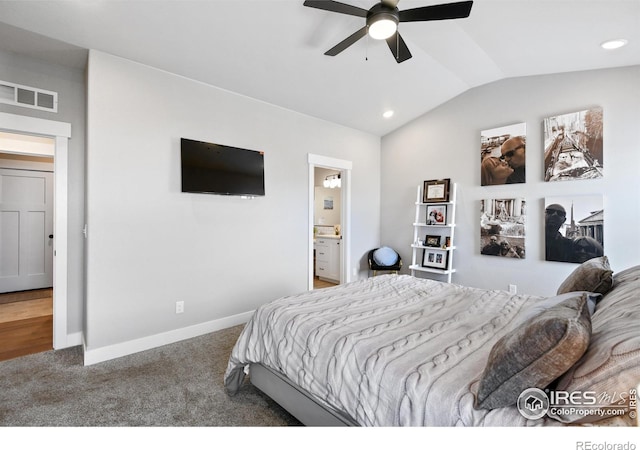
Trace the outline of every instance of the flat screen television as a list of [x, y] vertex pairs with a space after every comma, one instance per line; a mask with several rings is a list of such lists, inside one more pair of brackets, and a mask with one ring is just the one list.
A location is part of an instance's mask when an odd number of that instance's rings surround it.
[[181, 138], [181, 160], [182, 192], [195, 193], [204, 193], [226, 195], [253, 196], [265, 196], [264, 177], [264, 152]]

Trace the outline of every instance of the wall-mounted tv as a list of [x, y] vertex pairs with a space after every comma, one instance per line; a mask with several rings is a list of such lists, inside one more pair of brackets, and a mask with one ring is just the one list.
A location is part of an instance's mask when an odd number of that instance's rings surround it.
[[264, 177], [264, 152], [181, 138], [181, 162], [182, 192], [248, 196], [265, 196]]

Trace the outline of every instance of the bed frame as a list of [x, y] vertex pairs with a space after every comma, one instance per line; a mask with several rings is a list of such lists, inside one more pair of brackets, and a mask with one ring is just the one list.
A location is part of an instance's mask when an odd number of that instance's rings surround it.
[[294, 384], [284, 376], [260, 364], [252, 363], [249, 370], [251, 383], [281, 406], [306, 426], [360, 426], [345, 414], [319, 402], [302, 389]]

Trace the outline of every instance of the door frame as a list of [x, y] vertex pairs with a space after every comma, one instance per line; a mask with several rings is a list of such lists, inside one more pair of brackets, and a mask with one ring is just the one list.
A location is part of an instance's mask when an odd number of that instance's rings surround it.
[[71, 124], [67, 123], [0, 112], [0, 130], [12, 133], [45, 136], [53, 138], [55, 147], [54, 154], [54, 247], [53, 270], [53, 349], [67, 348], [68, 344], [68, 332], [67, 328], [68, 310], [67, 300], [68, 294], [68, 284], [67, 280], [68, 268], [68, 141], [71, 136]]
[[320, 155], [308, 154], [309, 173], [308, 204], [308, 290], [313, 290], [314, 271], [313, 268], [313, 244], [314, 238], [313, 234], [314, 220], [315, 170], [316, 167], [336, 170], [340, 170], [341, 176], [341, 222], [342, 244], [340, 247], [340, 284], [345, 283], [350, 281], [351, 265], [350, 257], [351, 229], [351, 179], [352, 161], [333, 158]]

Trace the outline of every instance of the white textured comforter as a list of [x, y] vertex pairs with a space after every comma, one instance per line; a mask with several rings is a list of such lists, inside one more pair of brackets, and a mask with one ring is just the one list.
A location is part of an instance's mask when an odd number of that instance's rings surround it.
[[237, 392], [243, 380], [245, 367], [250, 363], [260, 363], [281, 373], [324, 403], [347, 414], [363, 426], [441, 426], [536, 425], [554, 421], [547, 419], [532, 422], [524, 419], [514, 406], [490, 411], [473, 409], [474, 394], [492, 345], [512, 327], [524, 310], [543, 299], [535, 296], [511, 295], [504, 291], [482, 290], [402, 275], [384, 275], [335, 287], [282, 298], [260, 307], [242, 332], [232, 352], [225, 376], [225, 385], [230, 394]]

